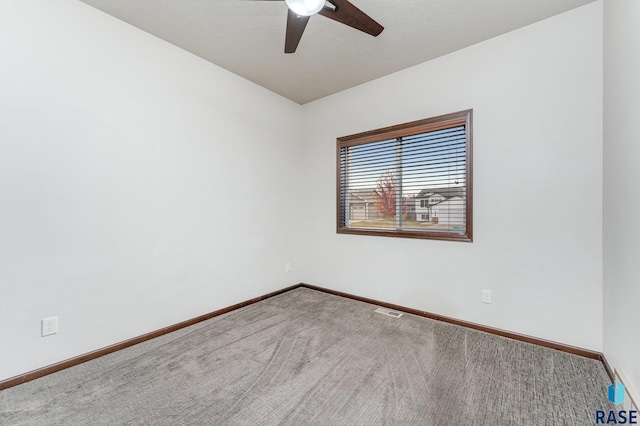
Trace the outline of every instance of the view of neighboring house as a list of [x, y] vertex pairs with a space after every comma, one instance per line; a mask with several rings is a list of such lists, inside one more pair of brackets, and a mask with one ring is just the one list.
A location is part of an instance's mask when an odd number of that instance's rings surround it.
[[[349, 219], [353, 221], [372, 220], [384, 219], [384, 215], [377, 210], [375, 206], [377, 193], [376, 189], [364, 189], [351, 192], [349, 209], [350, 213]], [[404, 209], [404, 215], [403, 219], [408, 220], [416, 220], [415, 204], [412, 196], [403, 197]]]
[[[464, 188], [447, 188], [425, 189], [415, 196], [404, 196], [404, 219], [453, 225], [465, 225], [465, 217]], [[373, 188], [350, 191], [349, 208], [349, 217], [351, 221], [359, 221], [384, 219], [384, 215], [375, 208], [377, 191]]]
[[404, 197], [403, 198], [404, 209], [403, 207], [404, 215], [404, 219], [407, 220], [416, 220], [416, 205], [414, 200], [414, 196], [410, 195], [408, 195]]
[[422, 190], [415, 198], [415, 212], [417, 221], [439, 223], [453, 225], [465, 225], [465, 212], [464, 187], [451, 187], [449, 188], [438, 188]]
[[441, 202], [430, 207], [431, 211], [431, 222], [453, 226], [465, 226], [465, 206], [464, 199], [459, 196], [449, 198], [445, 201]]
[[349, 202], [350, 220], [354, 221], [369, 220], [382, 219], [383, 217], [374, 206], [376, 199], [376, 189], [364, 189], [360, 190], [352, 191]]

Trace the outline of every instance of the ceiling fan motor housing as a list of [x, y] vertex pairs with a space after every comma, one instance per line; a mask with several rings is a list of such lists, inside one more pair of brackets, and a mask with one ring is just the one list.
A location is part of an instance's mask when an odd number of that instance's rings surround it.
[[285, 0], [287, 5], [292, 11], [301, 16], [310, 16], [315, 14], [319, 12], [324, 6], [326, 0]]

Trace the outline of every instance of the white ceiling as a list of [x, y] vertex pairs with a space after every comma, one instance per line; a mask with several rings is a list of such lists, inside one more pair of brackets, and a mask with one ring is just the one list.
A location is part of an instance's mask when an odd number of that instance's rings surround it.
[[381, 35], [376, 38], [321, 16], [312, 16], [296, 52], [292, 54], [283, 54], [287, 11], [285, 1], [234, 0], [81, 0], [86, 3], [298, 103], [303, 104], [446, 54], [588, 3], [594, 0], [353, 0], [350, 1], [385, 27]]

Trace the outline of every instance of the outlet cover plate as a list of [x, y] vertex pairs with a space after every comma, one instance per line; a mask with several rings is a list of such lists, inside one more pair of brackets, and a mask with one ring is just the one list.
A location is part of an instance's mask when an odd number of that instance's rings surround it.
[[58, 333], [58, 317], [56, 316], [57, 317], [52, 317], [46, 318], [41, 320], [42, 330], [41, 328], [42, 333], [42, 337], [48, 336], [54, 334]]

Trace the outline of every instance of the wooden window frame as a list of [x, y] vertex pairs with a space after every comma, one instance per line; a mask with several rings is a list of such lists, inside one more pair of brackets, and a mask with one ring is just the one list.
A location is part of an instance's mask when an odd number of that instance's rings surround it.
[[[378, 236], [472, 242], [473, 238], [473, 124], [473, 109], [466, 110], [388, 127], [337, 138], [336, 142], [336, 205], [337, 233], [342, 234], [369, 235]], [[387, 230], [379, 229], [351, 228], [341, 226], [341, 212], [343, 208], [341, 204], [341, 148], [348, 147], [435, 131], [441, 130], [461, 125], [465, 125], [466, 151], [466, 180], [466, 197], [465, 204], [466, 212], [465, 233], [457, 234], [448, 232], [404, 230], [400, 229]]]

